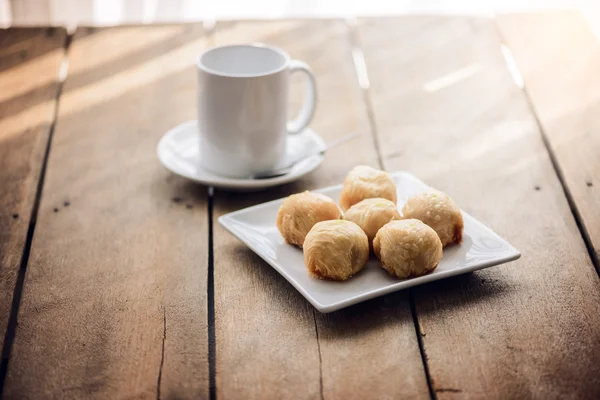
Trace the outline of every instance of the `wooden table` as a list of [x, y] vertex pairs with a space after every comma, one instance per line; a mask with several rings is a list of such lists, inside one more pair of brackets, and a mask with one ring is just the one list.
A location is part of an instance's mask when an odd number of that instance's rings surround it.
[[[243, 22], [92, 29], [80, 27], [71, 37], [62, 29], [9, 29], [0, 32], [0, 335], [3, 341], [0, 388], [4, 399], [81, 398], [357, 399], [444, 398], [600, 398], [600, 283], [597, 272], [600, 231], [600, 45], [577, 12], [486, 17], [420, 16], [382, 19]], [[519, 261], [393, 294], [326, 315], [316, 312], [280, 275], [215, 223], [218, 215], [298, 191], [338, 183], [355, 164], [367, 164], [389, 170], [409, 170], [428, 183], [449, 193], [465, 209], [513, 243], [523, 254]], [[278, 45], [311, 65], [318, 79], [320, 102], [313, 126], [328, 142], [351, 131], [365, 132], [359, 139], [329, 153], [323, 166], [298, 183], [255, 194], [233, 194], [191, 184], [167, 172], [156, 159], [155, 146], [164, 131], [195, 116], [194, 56], [207, 46], [242, 41], [263, 41]], [[302, 95], [298, 82], [293, 87], [295, 104]]]

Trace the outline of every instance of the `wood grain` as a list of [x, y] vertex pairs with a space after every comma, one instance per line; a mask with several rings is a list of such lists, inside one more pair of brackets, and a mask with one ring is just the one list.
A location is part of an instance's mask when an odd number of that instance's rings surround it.
[[[69, 52], [70, 70], [60, 102], [59, 112], [21, 304], [18, 326], [4, 392], [5, 398], [208, 398], [208, 384], [206, 281], [208, 260], [208, 214], [206, 189], [183, 181], [164, 170], [156, 158], [155, 149], [161, 134], [177, 124], [195, 117], [195, 81], [194, 58], [205, 45], [201, 26], [184, 26], [78, 30]], [[152, 45], [159, 47], [150, 51], [141, 51]], [[111, 74], [101, 73], [104, 68], [110, 68]]]
[[[405, 294], [392, 295], [327, 315], [320, 314], [289, 284], [269, 266], [216, 223], [216, 218], [224, 213], [300, 191], [340, 183], [351, 168], [359, 163], [379, 166], [361, 90], [354, 70], [348, 28], [342, 21], [225, 23], [216, 25], [215, 44], [245, 41], [260, 41], [282, 47], [293, 57], [307, 62], [316, 74], [319, 92], [319, 106], [312, 126], [327, 142], [352, 131], [364, 132], [361, 137], [329, 152], [323, 166], [297, 183], [259, 193], [242, 195], [216, 192], [214, 202], [214, 259], [217, 398], [254, 398], [258, 399], [299, 398], [351, 399], [374, 398], [416, 398], [429, 396], [410, 310]], [[294, 80], [292, 104], [297, 107], [301, 98], [301, 83]]]
[[29, 228], [41, 170], [54, 116], [59, 88], [59, 72], [66, 41], [66, 32], [62, 29], [14, 29], [0, 30], [0, 346], [4, 347], [4, 341], [20, 266], [25, 247], [27, 233]]
[[523, 254], [519, 261], [420, 287], [415, 290], [416, 307], [433, 388], [438, 398], [596, 398], [600, 393], [600, 285], [559, 183], [524, 95], [513, 82], [501, 54], [499, 37], [493, 20], [457, 17], [407, 17], [365, 21], [359, 30], [372, 87], [370, 91], [385, 167], [391, 170], [406, 169], [454, 197], [459, 205], [513, 243]]
[[512, 51], [517, 65], [523, 77], [527, 93], [554, 155], [560, 171], [593, 248], [593, 254], [597, 263], [600, 256], [600, 155], [600, 76], [598, 72], [600, 65], [600, 43], [590, 30], [582, 15], [575, 12], [522, 15], [508, 15], [497, 18], [501, 34]]

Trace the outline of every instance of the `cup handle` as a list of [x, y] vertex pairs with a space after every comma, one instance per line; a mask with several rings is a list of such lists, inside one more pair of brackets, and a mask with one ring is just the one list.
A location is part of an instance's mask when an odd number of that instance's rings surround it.
[[316, 80], [309, 66], [304, 62], [296, 60], [291, 60], [289, 66], [290, 73], [301, 72], [305, 74], [307, 78], [306, 81], [306, 95], [302, 107], [296, 117], [292, 121], [288, 121], [287, 126], [288, 133], [295, 134], [300, 132], [309, 125], [313, 117], [317, 100]]

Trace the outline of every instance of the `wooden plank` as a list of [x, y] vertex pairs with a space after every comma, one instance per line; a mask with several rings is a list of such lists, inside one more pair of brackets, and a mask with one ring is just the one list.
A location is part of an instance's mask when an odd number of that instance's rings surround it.
[[591, 31], [582, 15], [576, 12], [518, 15], [508, 15], [497, 18], [501, 33], [511, 50], [524, 80], [526, 90], [563, 177], [564, 182], [579, 215], [586, 234], [593, 248], [596, 264], [600, 255], [600, 142], [600, 121], [598, 117], [600, 113], [600, 43]]
[[0, 30], [0, 346], [4, 348], [4, 342], [23, 253], [25, 249], [27, 232], [29, 228], [45, 152], [54, 116], [59, 88], [59, 72], [64, 53], [66, 34], [64, 29], [12, 29]]
[[409, 17], [366, 21], [359, 31], [372, 86], [370, 92], [386, 169], [408, 169], [430, 184], [450, 194], [462, 208], [490, 226], [521, 250], [522, 257], [519, 261], [420, 287], [415, 290], [416, 308], [433, 388], [439, 398], [597, 398], [600, 390], [600, 284], [586, 251], [524, 95], [513, 82], [501, 54], [499, 37], [493, 20], [457, 17]]
[[[91, 396], [105, 398], [208, 398], [208, 387], [206, 281], [208, 260], [208, 214], [206, 189], [189, 183], [168, 173], [156, 159], [155, 150], [158, 140], [166, 130], [195, 116], [195, 74], [193, 60], [206, 43], [200, 26], [145, 27], [78, 31], [70, 49], [70, 74], [61, 97], [57, 127], [54, 135], [37, 225], [26, 276], [13, 352], [4, 391], [5, 398], [79, 398]], [[146, 47], [145, 37], [178, 37], [176, 41], [156, 41], [161, 51], [136, 53], [134, 42]], [[107, 60], [111, 60], [112, 75], [104, 75], [96, 70], [105, 67]]]
[[[364, 132], [363, 136], [329, 153], [322, 167], [297, 183], [259, 193], [239, 195], [217, 192], [214, 201], [214, 272], [217, 398], [380, 398], [417, 398], [429, 395], [406, 293], [390, 296], [327, 315], [318, 314], [282, 277], [216, 223], [216, 218], [224, 213], [303, 190], [340, 183], [351, 168], [359, 163], [379, 166], [365, 107], [352, 62], [352, 50], [347, 26], [341, 21], [282, 22], [223, 24], [217, 25], [215, 36], [216, 44], [245, 41], [265, 42], [285, 48], [293, 57], [308, 62], [316, 74], [319, 91], [319, 103], [313, 126], [327, 142], [352, 131]], [[296, 83], [292, 88], [293, 104], [298, 105], [302, 88]]]

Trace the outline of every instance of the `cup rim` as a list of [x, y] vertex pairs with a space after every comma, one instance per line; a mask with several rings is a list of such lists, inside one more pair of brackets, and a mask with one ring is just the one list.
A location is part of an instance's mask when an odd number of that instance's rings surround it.
[[[281, 48], [263, 43], [255, 42], [247, 43], [227, 44], [208, 48], [202, 51], [196, 59], [196, 67], [206, 73], [217, 76], [233, 78], [246, 78], [267, 76], [278, 73], [287, 68], [291, 59], [289, 55], [283, 50]], [[210, 68], [203, 64], [201, 59], [209, 52], [225, 48], [232, 48], [235, 47], [242, 47], [265, 48], [282, 55], [285, 61], [280, 67], [262, 72], [258, 73], [227, 73]]]

